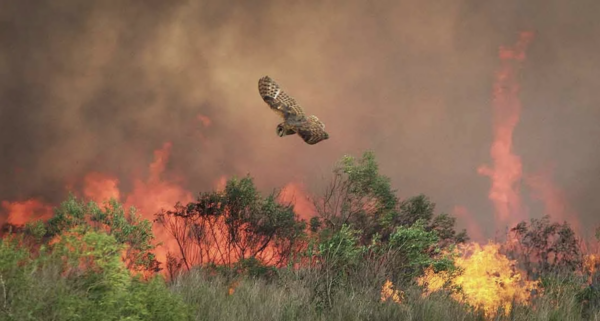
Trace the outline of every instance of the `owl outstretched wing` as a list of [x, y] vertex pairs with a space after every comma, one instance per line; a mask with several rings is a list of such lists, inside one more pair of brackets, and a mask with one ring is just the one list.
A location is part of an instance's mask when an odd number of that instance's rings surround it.
[[273, 110], [281, 116], [284, 120], [293, 119], [301, 119], [304, 115], [303, 110], [295, 100], [282, 90], [274, 80], [267, 76], [266, 76], [259, 79], [258, 86], [259, 92], [262, 98], [270, 107]]
[[312, 145], [329, 138], [329, 134], [324, 130], [325, 126], [323, 122], [319, 120], [316, 116], [312, 115], [307, 117], [305, 122], [301, 125], [296, 128], [296, 131], [301, 138], [308, 144]]

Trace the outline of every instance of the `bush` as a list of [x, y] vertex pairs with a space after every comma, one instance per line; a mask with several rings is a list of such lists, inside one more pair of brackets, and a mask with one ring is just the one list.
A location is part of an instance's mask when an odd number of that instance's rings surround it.
[[121, 252], [127, 247], [105, 231], [95, 231], [80, 224], [72, 224], [76, 226], [54, 235], [53, 242], [41, 246], [34, 251], [28, 245], [25, 235], [10, 234], [0, 241], [0, 319], [15, 320], [185, 320], [189, 317], [189, 311], [179, 296], [170, 292], [161, 276], [155, 276], [147, 281], [131, 274], [122, 259]]

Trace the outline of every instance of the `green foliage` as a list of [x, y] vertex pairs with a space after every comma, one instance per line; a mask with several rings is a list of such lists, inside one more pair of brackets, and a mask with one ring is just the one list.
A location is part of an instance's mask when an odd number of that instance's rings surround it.
[[239, 260], [234, 266], [234, 270], [236, 271], [236, 275], [244, 275], [248, 276], [252, 278], [258, 278], [269, 279], [276, 274], [276, 268], [264, 264], [259, 260], [253, 257]]
[[391, 187], [389, 178], [379, 174], [378, 165], [372, 152], [365, 152], [360, 160], [350, 156], [343, 157], [333, 171], [333, 178], [322, 197], [314, 202], [318, 213], [323, 219], [327, 227], [337, 231], [343, 224], [350, 224], [355, 228], [362, 231], [360, 240], [364, 244], [368, 244], [372, 236], [382, 229], [382, 224], [386, 219], [397, 215], [397, 208], [399, 201]]
[[417, 196], [401, 202], [400, 207], [399, 220], [398, 224], [409, 226], [415, 224], [419, 220], [426, 222], [430, 222], [434, 214], [435, 204], [431, 203], [428, 197], [422, 194]]
[[380, 174], [378, 166], [373, 153], [367, 152], [358, 160], [346, 155], [334, 170], [332, 181], [322, 197], [314, 200], [320, 218], [311, 219], [311, 231], [313, 235], [305, 256], [313, 262], [315, 296], [322, 299], [323, 307], [331, 309], [333, 305], [332, 300], [337, 289], [350, 286], [356, 286], [366, 282], [375, 283], [383, 282], [383, 278], [390, 278], [402, 285], [408, 285], [428, 267], [433, 266], [437, 271], [454, 269], [451, 256], [442, 254], [442, 249], [467, 240], [466, 232], [458, 233], [454, 230], [455, 219], [446, 214], [435, 215], [435, 205], [423, 194], [400, 202], [391, 186], [390, 179]]
[[434, 216], [427, 229], [434, 231], [439, 237], [441, 243], [441, 247], [446, 247], [453, 244], [466, 243], [469, 239], [467, 235], [466, 230], [463, 229], [461, 232], [457, 233], [455, 229], [456, 218], [444, 213]]
[[[373, 152], [365, 152], [361, 159], [357, 160], [350, 156], [343, 157], [334, 169], [332, 181], [323, 195], [314, 201], [318, 213], [325, 223], [325, 229], [338, 229], [344, 224], [350, 224], [354, 228], [361, 231], [361, 244], [365, 245], [370, 243], [376, 234], [383, 241], [387, 241], [392, 233], [400, 226], [411, 226], [418, 221], [424, 221], [426, 230], [435, 232], [439, 238], [440, 246], [445, 247], [468, 240], [465, 230], [457, 234], [454, 228], [456, 219], [446, 214], [435, 215], [435, 205], [423, 194], [400, 201], [391, 186], [389, 178], [380, 174], [378, 165]], [[320, 226], [316, 221], [311, 226], [313, 230], [317, 230]]]
[[394, 253], [393, 258], [390, 260], [394, 267], [394, 278], [400, 282], [405, 283], [409, 282], [415, 278], [422, 275], [423, 271], [429, 266], [433, 266], [436, 271], [450, 270], [454, 268], [453, 263], [450, 257], [440, 254], [440, 250], [437, 245], [439, 238], [435, 232], [431, 231], [426, 231], [425, 226], [423, 221], [418, 221], [410, 227], [398, 227], [395, 232], [391, 235], [388, 247], [388, 253]]
[[[151, 222], [140, 217], [132, 206], [126, 214], [121, 204], [112, 198], [102, 209], [94, 202], [90, 202], [86, 205], [83, 201], [79, 201], [71, 194], [68, 199], [55, 209], [54, 215], [47, 223], [45, 237], [50, 238], [76, 227], [81, 228], [83, 232], [88, 230], [97, 231], [103, 231], [114, 237], [117, 243], [125, 245], [125, 257], [128, 268], [143, 271], [152, 271], [158, 269], [158, 264], [153, 253], [155, 248]], [[29, 230], [36, 235], [40, 235], [42, 228], [38, 226], [35, 231], [31, 227]]]
[[594, 311], [600, 310], [600, 289], [599, 289], [591, 285], [577, 292], [575, 297], [577, 301], [582, 307], [582, 315], [588, 318], [592, 315]]
[[318, 252], [315, 253], [316, 258], [321, 262], [327, 262], [333, 269], [342, 274], [347, 268], [356, 264], [361, 254], [365, 251], [365, 247], [359, 245], [359, 231], [351, 229], [348, 225], [343, 225], [340, 230], [333, 234], [331, 237], [324, 240], [318, 244]]
[[420, 220], [425, 230], [434, 232], [439, 237], [439, 244], [443, 249], [454, 244], [463, 243], [467, 241], [468, 237], [465, 229], [458, 234], [455, 229], [456, 218], [444, 213], [436, 215], [435, 210], [436, 205], [425, 195], [421, 194], [402, 201], [399, 206], [398, 215], [390, 219], [387, 223], [388, 226], [396, 227], [397, 226], [411, 226], [415, 224]]
[[132, 276], [121, 259], [120, 253], [124, 246], [117, 241], [115, 237], [102, 231], [87, 230], [80, 225], [60, 233], [58, 242], [51, 245], [43, 246], [35, 256], [24, 244], [22, 235], [5, 237], [0, 244], [0, 319], [17, 320], [186, 320], [189, 311], [178, 296], [170, 293], [163, 279], [157, 276], [147, 282]]
[[351, 229], [348, 225], [344, 225], [338, 230], [331, 235], [325, 236], [323, 233], [318, 243], [313, 241], [309, 244], [304, 255], [311, 261], [310, 267], [314, 270], [313, 278], [312, 299], [323, 309], [333, 307], [333, 301], [338, 290], [349, 283], [349, 277], [358, 267], [362, 256], [366, 251], [366, 247], [359, 245], [359, 231]]
[[19, 302], [30, 300], [27, 295], [22, 289], [35, 280], [32, 276], [33, 268], [27, 265], [29, 261], [29, 252], [24, 248], [20, 244], [23, 238], [19, 236], [10, 235], [0, 240], [0, 319], [15, 319], [15, 316], [27, 313], [22, 307], [17, 306]]

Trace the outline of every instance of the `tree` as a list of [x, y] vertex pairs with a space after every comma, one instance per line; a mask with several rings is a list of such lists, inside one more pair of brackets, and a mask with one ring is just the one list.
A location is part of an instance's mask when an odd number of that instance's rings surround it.
[[546, 215], [539, 219], [532, 218], [529, 224], [523, 220], [510, 230], [516, 243], [516, 245], [511, 254], [518, 257], [519, 261], [523, 264], [527, 272], [534, 277], [543, 275], [550, 272], [569, 271], [573, 271], [581, 269], [583, 257], [579, 242], [576, 237], [574, 232], [566, 221], [561, 224], [555, 222], [551, 222], [549, 216]]
[[228, 181], [224, 190], [202, 193], [197, 200], [186, 205], [177, 204], [174, 210], [158, 213], [155, 221], [164, 227], [176, 240], [178, 247], [178, 253], [171, 253], [171, 266], [181, 266], [189, 270], [195, 265], [207, 263], [232, 267], [236, 261], [255, 258], [266, 264], [281, 265], [285, 263], [304, 234], [305, 222], [297, 220], [293, 205], [276, 202], [278, 194], [274, 192], [263, 198], [256, 188], [251, 177], [247, 176], [239, 180], [235, 178]]
[[343, 225], [348, 224], [361, 231], [361, 244], [367, 244], [374, 234], [381, 231], [384, 224], [398, 214], [397, 209], [399, 202], [394, 190], [392, 190], [389, 178], [379, 174], [378, 165], [372, 152], [365, 152], [361, 159], [357, 160], [351, 156], [344, 156], [333, 170], [333, 177], [330, 183], [326, 188], [322, 197], [313, 199], [316, 210], [326, 227], [335, 231], [340, 229]]
[[365, 152], [361, 159], [357, 160], [350, 156], [346, 156], [334, 167], [332, 179], [322, 196], [313, 198], [313, 202], [320, 218], [326, 224], [322, 225], [317, 221], [311, 221], [311, 230], [325, 229], [338, 230], [343, 224], [350, 224], [353, 228], [361, 231], [361, 244], [368, 245], [376, 234], [384, 241], [388, 241], [391, 235], [399, 226], [410, 227], [420, 220], [424, 222], [425, 231], [433, 231], [437, 234], [441, 246], [446, 247], [451, 244], [465, 242], [468, 238], [465, 229], [458, 234], [454, 228], [456, 219], [446, 214], [435, 215], [435, 204], [431, 202], [427, 196], [421, 194], [401, 201], [396, 195], [396, 191], [392, 189], [389, 178], [380, 174], [378, 165], [373, 152]]
[[17, 320], [71, 320], [75, 319], [94, 320], [187, 320], [188, 310], [180, 296], [170, 292], [162, 276], [156, 275], [147, 281], [138, 276], [133, 276], [122, 260], [121, 253], [126, 246], [111, 235], [101, 230], [96, 231], [81, 224], [64, 230], [53, 238], [54, 242], [42, 245], [37, 251], [31, 251], [22, 240], [27, 235], [21, 234], [10, 234], [0, 240], [0, 319]]

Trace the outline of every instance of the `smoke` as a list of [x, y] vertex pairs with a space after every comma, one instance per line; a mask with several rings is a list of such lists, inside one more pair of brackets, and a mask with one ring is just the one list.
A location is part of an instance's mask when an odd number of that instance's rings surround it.
[[[534, 173], [552, 165], [554, 182], [571, 212], [580, 217], [582, 226], [594, 226], [600, 200], [595, 196], [600, 187], [597, 139], [600, 135], [600, 109], [596, 71], [600, 65], [595, 39], [600, 30], [596, 17], [600, 4], [593, 0], [567, 1], [410, 1], [350, 2], [337, 1], [286, 3], [279, 1], [104, 1], [100, 2], [7, 0], [0, 13], [0, 200], [23, 200], [33, 197], [55, 204], [65, 198], [68, 186], [81, 186], [89, 173], [103, 173], [119, 183], [120, 194], [129, 195], [138, 179], [145, 180], [156, 150], [170, 142], [170, 158], [163, 175], [177, 177], [193, 193], [211, 189], [220, 178], [250, 173], [263, 191], [295, 182], [314, 192], [321, 191], [335, 161], [345, 154], [357, 155], [370, 148], [377, 154], [383, 174], [389, 175], [402, 198], [424, 193], [437, 203], [440, 211], [451, 212], [455, 206], [465, 206], [487, 235], [495, 228], [488, 225], [495, 209], [487, 198], [490, 181], [476, 173], [479, 165], [490, 162], [489, 149], [493, 139], [491, 96], [498, 46], [512, 44], [522, 29], [537, 32], [520, 75], [522, 112], [513, 136], [515, 154], [521, 157], [524, 173]], [[307, 110], [325, 122], [330, 139], [311, 147], [297, 136], [278, 138], [274, 130], [279, 121], [257, 94], [257, 80], [269, 74]], [[524, 197], [532, 217], [544, 212], [544, 203]]]

